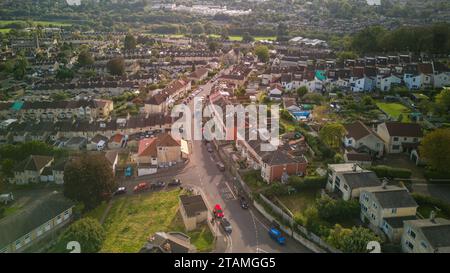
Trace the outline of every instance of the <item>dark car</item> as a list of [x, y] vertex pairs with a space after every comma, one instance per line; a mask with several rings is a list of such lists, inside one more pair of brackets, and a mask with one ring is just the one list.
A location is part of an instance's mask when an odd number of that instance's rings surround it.
[[221, 226], [224, 230], [226, 232], [229, 234], [232, 232], [232, 227], [230, 222], [225, 218], [221, 218], [219, 221]]
[[163, 181], [158, 181], [151, 184], [151, 189], [155, 189], [162, 188], [165, 186], [165, 182]]
[[247, 200], [246, 201], [245, 197], [241, 196], [240, 198], [240, 202], [241, 208], [246, 209], [248, 209], [249, 206]]
[[114, 195], [118, 195], [125, 194], [127, 192], [126, 187], [118, 187], [116, 191], [115, 190]]
[[168, 186], [180, 186], [181, 184], [181, 180], [179, 179], [174, 179], [168, 183]]

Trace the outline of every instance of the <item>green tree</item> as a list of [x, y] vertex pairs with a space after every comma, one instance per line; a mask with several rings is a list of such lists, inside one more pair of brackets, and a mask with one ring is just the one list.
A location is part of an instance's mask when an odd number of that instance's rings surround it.
[[135, 38], [132, 34], [128, 33], [125, 37], [124, 42], [124, 46], [125, 50], [133, 50], [137, 47], [136, 46], [137, 43]]
[[254, 37], [249, 34], [251, 33], [246, 32], [245, 34], [244, 32], [243, 39], [242, 38], [243, 42], [252, 42], [254, 41]]
[[219, 46], [219, 45], [216, 41], [210, 40], [212, 41], [208, 41], [208, 46], [209, 50], [213, 52], [217, 51], [217, 50]]
[[125, 62], [123, 58], [122, 57], [118, 57], [112, 59], [107, 62], [107, 66], [108, 72], [112, 75], [123, 75], [125, 72]]
[[300, 87], [296, 90], [298, 97], [298, 98], [302, 98], [304, 96], [308, 93], [308, 90], [306, 86], [302, 86]]
[[354, 227], [351, 229], [347, 229], [338, 224], [336, 224], [328, 236], [326, 240], [329, 244], [342, 251], [345, 253], [368, 253], [367, 244], [371, 241], [375, 241], [380, 242], [380, 238], [373, 233], [373, 232], [366, 228], [360, 227]]
[[106, 237], [105, 231], [98, 221], [98, 220], [89, 217], [78, 220], [74, 223], [68, 227], [60, 237], [56, 246], [56, 252], [68, 253], [66, 252], [70, 251], [66, 249], [67, 244], [72, 241], [80, 242], [81, 252], [84, 253], [95, 253], [101, 250], [101, 248]]
[[322, 141], [330, 147], [333, 148], [339, 148], [346, 131], [343, 125], [339, 123], [328, 123], [319, 131], [319, 135]]
[[447, 89], [443, 89], [435, 98], [436, 105], [438, 106], [438, 111], [442, 113], [448, 114], [450, 110], [450, 89], [446, 88]]
[[112, 168], [102, 155], [84, 155], [79, 158], [68, 163], [64, 172], [64, 195], [68, 198], [82, 202], [86, 209], [91, 209], [99, 205], [102, 201], [107, 199], [117, 186], [116, 182], [114, 179]]
[[255, 51], [254, 49], [255, 54], [261, 62], [268, 62], [269, 60], [269, 50], [267, 46], [263, 45], [258, 45], [257, 47], [256, 45]]
[[22, 56], [20, 56], [16, 58], [16, 59], [13, 70], [14, 78], [18, 80], [22, 79], [25, 77], [27, 69], [29, 64], [26, 58]]
[[419, 147], [420, 153], [429, 165], [438, 171], [443, 172], [450, 172], [449, 168], [450, 156], [450, 129], [438, 129], [428, 134], [423, 138]]
[[310, 102], [316, 104], [321, 104], [322, 100], [323, 102], [325, 98], [320, 94], [318, 93], [312, 93], [310, 92], [303, 96], [302, 99], [303, 101]]
[[94, 59], [91, 53], [86, 50], [82, 51], [81, 51], [78, 56], [78, 64], [81, 66], [89, 66], [94, 64]]

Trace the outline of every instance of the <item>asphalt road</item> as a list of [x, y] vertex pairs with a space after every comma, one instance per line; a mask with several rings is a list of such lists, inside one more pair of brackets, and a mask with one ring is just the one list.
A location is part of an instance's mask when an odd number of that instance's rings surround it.
[[[289, 252], [298, 253], [306, 253], [311, 251], [296, 241], [286, 236], [286, 245], [281, 246], [269, 237], [268, 230], [270, 223], [257, 211], [251, 207], [248, 209], [241, 209], [239, 201], [231, 189], [232, 185], [225, 177], [223, 173], [217, 168], [214, 154], [207, 151], [206, 146], [200, 141], [192, 141], [192, 153], [189, 158], [189, 164], [181, 171], [176, 175], [167, 174], [154, 180], [162, 180], [167, 182], [174, 178], [180, 178], [184, 186], [188, 185], [192, 185], [202, 190], [206, 198], [207, 205], [211, 208], [216, 204], [220, 204], [224, 211], [225, 217], [230, 221], [233, 231], [229, 236], [219, 229], [227, 237], [227, 248], [225, 252], [232, 253], [253, 253], [257, 252], [264, 253]], [[141, 181], [148, 181], [148, 178], [136, 178], [125, 182], [130, 192], [132, 187]], [[206, 96], [210, 91], [212, 84], [213, 83], [209, 82], [202, 86], [203, 91], [197, 96]], [[193, 100], [188, 105], [193, 110]]]

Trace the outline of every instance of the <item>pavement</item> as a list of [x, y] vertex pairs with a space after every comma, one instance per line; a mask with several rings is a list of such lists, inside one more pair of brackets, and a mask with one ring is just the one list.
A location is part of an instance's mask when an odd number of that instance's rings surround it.
[[[313, 252], [293, 239], [286, 236], [286, 245], [281, 246], [268, 236], [268, 231], [270, 224], [257, 210], [251, 207], [248, 209], [242, 209], [236, 195], [233, 191], [232, 183], [226, 179], [224, 172], [220, 171], [216, 165], [216, 157], [213, 153], [209, 153], [202, 141], [193, 141], [192, 143], [192, 153], [189, 158], [189, 162], [184, 169], [177, 173], [166, 173], [156, 179], [168, 182], [174, 178], [180, 178], [184, 186], [189, 185], [200, 190], [203, 194], [206, 202], [211, 211], [214, 204], [220, 204], [224, 212], [225, 216], [231, 223], [233, 230], [231, 234], [227, 234], [219, 227], [217, 222], [214, 223], [220, 233], [216, 245], [216, 252], [235, 253], [274, 253], [281, 252], [285, 253], [289, 252], [294, 253], [306, 253]], [[150, 178], [136, 178], [122, 182], [129, 190], [140, 182], [156, 178], [153, 176]], [[202, 86], [203, 91], [196, 96], [206, 96], [210, 92], [212, 85], [211, 81]], [[193, 111], [193, 100], [188, 105]]]

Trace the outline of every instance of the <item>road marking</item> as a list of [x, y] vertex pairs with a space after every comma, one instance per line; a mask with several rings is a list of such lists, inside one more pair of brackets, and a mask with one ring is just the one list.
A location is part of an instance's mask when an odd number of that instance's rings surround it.
[[266, 251], [263, 249], [257, 247], [256, 249], [256, 253], [268, 253], [270, 252]]
[[236, 197], [232, 190], [231, 189], [227, 182], [224, 182], [228, 188], [230, 192], [233, 196], [234, 199], [236, 199]]
[[256, 242], [256, 248], [258, 252], [259, 246], [259, 236], [258, 231], [255, 220], [255, 217], [252, 211], [250, 209], [250, 212], [254, 226]]

